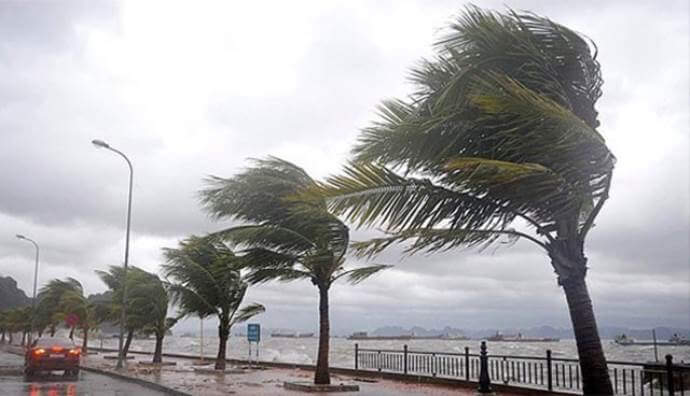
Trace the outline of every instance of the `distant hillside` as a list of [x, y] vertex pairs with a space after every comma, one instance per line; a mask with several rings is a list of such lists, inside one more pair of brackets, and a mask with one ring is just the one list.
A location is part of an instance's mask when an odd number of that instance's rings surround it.
[[[495, 334], [498, 332], [505, 335], [516, 335], [519, 333], [526, 337], [544, 337], [566, 339], [570, 339], [574, 338], [574, 334], [571, 328], [556, 328], [549, 326], [542, 326], [527, 328], [505, 328], [499, 329], [495, 328], [481, 329], [460, 329], [447, 326], [442, 329], [427, 329], [417, 326], [408, 329], [400, 326], [385, 326], [369, 332], [370, 335], [381, 336], [399, 336], [403, 335], [432, 336], [448, 335], [453, 336], [464, 335], [473, 339], [483, 339]], [[600, 337], [604, 339], [613, 339], [616, 335], [624, 334], [635, 339], [642, 340], [648, 340], [652, 339], [651, 329], [634, 329], [622, 327], [603, 326], [599, 328]], [[673, 334], [677, 334], [683, 337], [690, 338], [690, 329], [663, 327], [655, 327], [657, 340], [668, 340]]]
[[0, 310], [16, 307], [29, 305], [31, 303], [31, 299], [27, 297], [23, 290], [22, 290], [17, 287], [17, 283], [13, 278], [8, 276], [9, 277], [0, 277]]

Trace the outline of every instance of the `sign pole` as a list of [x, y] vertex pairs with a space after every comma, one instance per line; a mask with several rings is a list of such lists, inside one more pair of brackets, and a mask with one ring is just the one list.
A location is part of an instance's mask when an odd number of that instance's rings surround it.
[[200, 360], [203, 364], [204, 360], [204, 346], [203, 327], [203, 319], [204, 318], [200, 317]]

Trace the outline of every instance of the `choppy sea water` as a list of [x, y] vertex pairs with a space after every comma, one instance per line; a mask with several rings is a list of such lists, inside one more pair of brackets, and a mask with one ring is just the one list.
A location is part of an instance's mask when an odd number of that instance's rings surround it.
[[[355, 342], [361, 348], [401, 350], [406, 343], [410, 351], [421, 351], [463, 353], [466, 346], [470, 348], [470, 353], [478, 353], [480, 340], [455, 341], [447, 340], [376, 340], [356, 341], [343, 338], [330, 338], [330, 366], [350, 368], [354, 366], [354, 354]], [[290, 363], [315, 364], [319, 338], [273, 338], [269, 336], [263, 339], [259, 345], [259, 360]], [[545, 356], [547, 349], [551, 349], [553, 358], [577, 358], [577, 348], [574, 340], [565, 339], [558, 342], [539, 342], [535, 343], [513, 342], [488, 342], [488, 354], [522, 356]], [[638, 362], [654, 361], [654, 346], [619, 346], [611, 340], [602, 340], [607, 360]], [[167, 336], [164, 340], [163, 352], [197, 355], [200, 351], [200, 339], [191, 337]], [[232, 336], [228, 343], [227, 358], [247, 359], [249, 345], [245, 337]], [[658, 346], [658, 356], [661, 361], [667, 353], [673, 355], [674, 362], [690, 362], [690, 346]], [[217, 353], [218, 337], [204, 335], [204, 355], [213, 357]], [[155, 340], [133, 340], [131, 350], [154, 351]], [[107, 348], [117, 348], [117, 338], [105, 338], [101, 340], [96, 338], [89, 345], [96, 346], [102, 345]], [[252, 344], [252, 360], [256, 355], [256, 344]]]

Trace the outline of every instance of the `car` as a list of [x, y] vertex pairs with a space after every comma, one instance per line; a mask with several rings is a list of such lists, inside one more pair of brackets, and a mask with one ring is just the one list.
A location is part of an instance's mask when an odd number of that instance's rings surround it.
[[81, 349], [68, 339], [52, 338], [40, 338], [33, 342], [31, 346], [26, 350], [24, 371], [26, 376], [30, 377], [40, 372], [51, 371], [64, 371], [65, 376], [78, 377], [81, 354]]

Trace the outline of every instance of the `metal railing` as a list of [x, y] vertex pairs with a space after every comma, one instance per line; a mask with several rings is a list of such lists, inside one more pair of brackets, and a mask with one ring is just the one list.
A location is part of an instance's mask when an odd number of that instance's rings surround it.
[[[467, 346], [464, 353], [457, 353], [418, 351], [409, 350], [407, 344], [400, 350], [361, 348], [355, 343], [355, 358], [354, 365], [356, 370], [387, 372], [408, 375], [459, 379], [467, 381], [478, 381], [480, 373], [480, 355], [471, 353]], [[578, 359], [553, 358], [551, 351], [547, 350], [545, 356], [487, 355], [487, 365], [489, 377], [492, 383], [554, 391], [580, 391], [582, 387], [582, 378]], [[607, 361], [614, 392], [618, 395], [642, 396], [647, 395], [690, 395], [690, 364], [673, 364], [671, 355], [667, 355], [665, 363], [643, 363], [616, 361]]]

